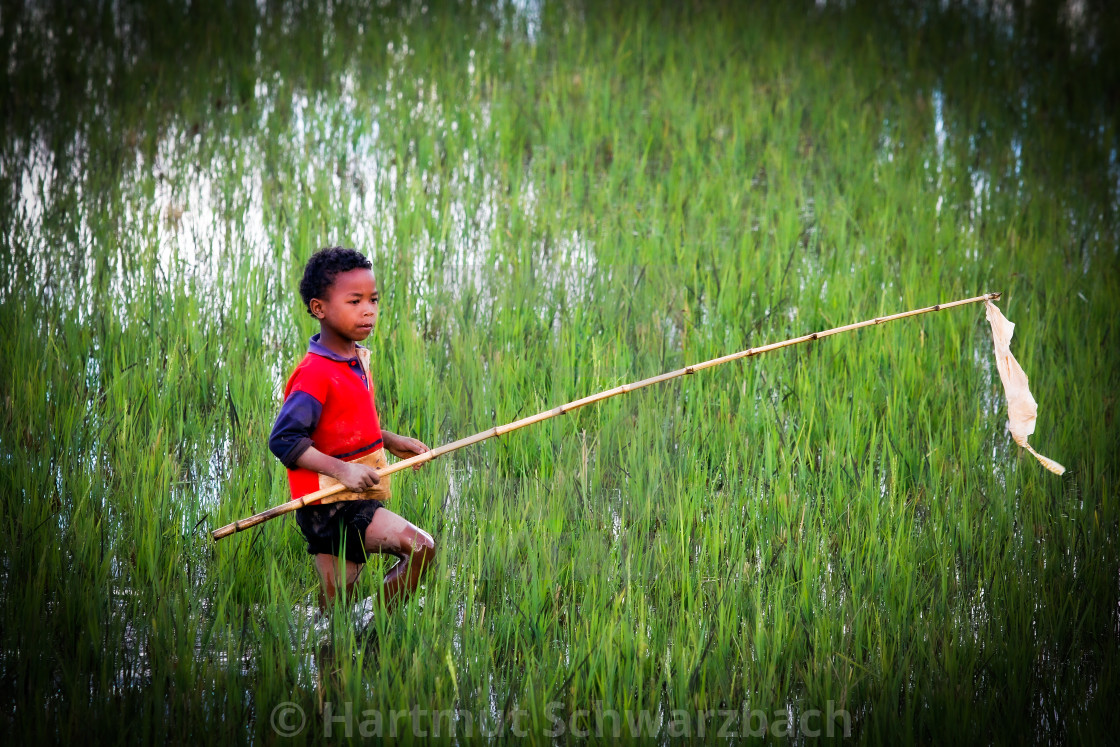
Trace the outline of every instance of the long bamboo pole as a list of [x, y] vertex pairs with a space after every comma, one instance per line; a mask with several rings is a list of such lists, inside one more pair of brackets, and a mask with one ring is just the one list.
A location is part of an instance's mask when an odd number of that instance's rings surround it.
[[[424, 453], [395, 463], [378, 471], [382, 477], [432, 460], [456, 450], [572, 411], [609, 398], [736, 360], [834, 335], [922, 314], [989, 300], [998, 300], [1001, 294], [996, 292], [983, 295], [875, 318], [737, 352], [590, 395], [519, 420], [492, 428], [443, 445]], [[291, 501], [222, 527], [211, 533], [215, 541], [303, 507], [315, 504], [323, 505], [340, 500], [334, 497], [348, 489], [343, 485], [339, 484]]]

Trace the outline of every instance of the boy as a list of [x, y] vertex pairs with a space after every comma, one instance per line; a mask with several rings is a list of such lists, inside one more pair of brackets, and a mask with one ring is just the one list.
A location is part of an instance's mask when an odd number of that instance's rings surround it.
[[320, 332], [311, 338], [308, 352], [287, 381], [284, 403], [269, 438], [269, 449], [287, 467], [292, 500], [341, 481], [351, 491], [368, 495], [369, 499], [308, 506], [295, 512], [321, 580], [319, 603], [322, 609], [338, 594], [340, 558], [345, 558], [345, 584], [348, 595], [364, 564], [367, 552], [390, 553], [401, 559], [383, 579], [387, 608], [391, 608], [414, 590], [435, 559], [435, 543], [429, 534], [384, 507], [383, 501], [389, 498], [389, 477], [379, 479], [377, 468], [385, 466], [384, 450], [404, 459], [429, 450], [421, 441], [381, 430], [375, 406], [368, 350], [356, 342], [367, 339], [377, 321], [379, 297], [371, 263], [357, 251], [334, 246], [315, 253], [307, 262], [299, 291], [309, 313], [320, 321]]

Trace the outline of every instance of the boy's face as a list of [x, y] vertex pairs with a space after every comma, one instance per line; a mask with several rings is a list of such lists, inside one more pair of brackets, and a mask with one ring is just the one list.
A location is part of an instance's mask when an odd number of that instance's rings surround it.
[[371, 270], [358, 268], [337, 274], [324, 299], [314, 298], [309, 304], [312, 314], [320, 320], [321, 324], [340, 336], [355, 341], [367, 339], [377, 321], [379, 297], [375, 278]]

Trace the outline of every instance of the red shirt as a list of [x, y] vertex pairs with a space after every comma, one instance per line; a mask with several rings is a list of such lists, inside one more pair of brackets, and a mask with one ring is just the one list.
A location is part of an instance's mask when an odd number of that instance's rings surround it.
[[295, 466], [298, 458], [311, 446], [328, 455], [347, 461], [363, 457], [384, 446], [375, 404], [373, 384], [369, 372], [369, 351], [360, 345], [354, 358], [342, 358], [318, 343], [319, 334], [311, 338], [308, 352], [292, 373], [285, 388], [285, 400], [269, 440], [270, 449], [287, 467], [292, 500], [319, 490], [319, 473]]

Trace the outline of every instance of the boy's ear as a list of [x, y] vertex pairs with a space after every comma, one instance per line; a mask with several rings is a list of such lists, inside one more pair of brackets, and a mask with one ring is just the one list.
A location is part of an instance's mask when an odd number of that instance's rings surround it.
[[308, 305], [312, 315], [321, 320], [325, 315], [324, 302], [316, 297], [310, 300]]

